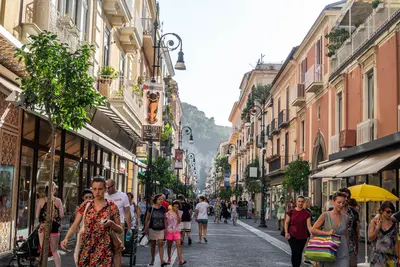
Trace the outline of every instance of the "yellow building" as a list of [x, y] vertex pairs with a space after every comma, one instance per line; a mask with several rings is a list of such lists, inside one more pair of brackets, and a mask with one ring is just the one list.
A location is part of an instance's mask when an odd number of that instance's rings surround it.
[[[90, 185], [91, 178], [96, 175], [115, 179], [119, 190], [132, 192], [137, 198], [138, 186], [137, 173], [147, 167], [136, 157], [136, 151], [142, 153], [146, 151], [140, 140], [144, 111], [141, 93], [132, 88], [155, 76], [160, 83], [164, 77], [173, 76], [174, 72], [169, 53], [164, 53], [159, 72], [152, 73], [154, 54], [153, 23], [156, 19], [158, 7], [155, 0], [27, 0], [23, 1], [9, 0], [0, 0], [0, 116], [3, 120], [0, 124], [0, 194], [1, 198], [0, 213], [0, 257], [10, 251], [16, 238], [25, 237], [32, 231], [35, 219], [34, 214], [36, 196], [42, 193], [45, 184], [49, 176], [49, 126], [45, 119], [8, 103], [5, 98], [15, 99], [15, 92], [21, 92], [16, 78], [25, 74], [23, 68], [14, 56], [14, 49], [30, 41], [30, 36], [46, 30], [53, 32], [61, 41], [66, 43], [74, 50], [84, 43], [92, 44], [95, 48], [91, 73], [96, 79], [95, 87], [108, 99], [109, 104], [98, 108], [93, 114], [91, 122], [79, 131], [60, 131], [55, 166], [57, 173], [55, 180], [59, 187], [57, 195], [63, 199], [66, 215], [62, 223], [64, 230], [68, 229], [69, 220], [80, 201], [79, 195], [82, 190]], [[112, 78], [101, 74], [105, 66], [111, 67], [119, 74]], [[161, 37], [158, 31], [155, 36]]]

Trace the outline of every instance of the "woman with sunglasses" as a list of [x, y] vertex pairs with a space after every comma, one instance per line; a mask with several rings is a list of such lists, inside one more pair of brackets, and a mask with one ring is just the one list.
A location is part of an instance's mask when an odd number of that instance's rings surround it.
[[370, 263], [370, 267], [393, 266], [397, 266], [398, 259], [397, 250], [397, 228], [395, 223], [390, 219], [395, 210], [393, 203], [389, 201], [384, 201], [381, 205], [379, 211], [379, 215], [377, 216], [370, 222], [368, 236], [369, 241], [372, 242], [372, 253]]

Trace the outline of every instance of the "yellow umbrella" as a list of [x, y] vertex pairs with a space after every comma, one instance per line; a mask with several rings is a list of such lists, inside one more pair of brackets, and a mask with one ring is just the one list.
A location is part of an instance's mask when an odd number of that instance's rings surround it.
[[352, 186], [348, 188], [351, 192], [351, 197], [355, 199], [359, 202], [365, 202], [374, 201], [372, 202], [384, 201], [388, 200], [391, 201], [395, 201], [399, 200], [399, 198], [388, 191], [380, 187], [366, 184], [360, 184], [362, 185], [358, 185]]
[[[396, 201], [400, 199], [388, 191], [380, 187], [366, 184], [358, 185], [352, 186], [348, 188], [351, 193], [351, 197], [355, 199], [359, 202], [364, 202], [364, 210], [365, 232], [366, 236], [368, 232], [368, 224], [366, 218], [366, 202], [376, 202], [389, 200], [390, 201]], [[367, 251], [367, 242], [365, 242], [365, 262], [357, 265], [360, 266], [370, 266], [368, 260]]]

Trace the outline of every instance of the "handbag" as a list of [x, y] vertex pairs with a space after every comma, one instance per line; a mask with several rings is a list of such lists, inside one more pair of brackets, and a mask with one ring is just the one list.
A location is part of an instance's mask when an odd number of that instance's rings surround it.
[[[336, 254], [339, 247], [341, 243], [341, 237], [337, 235], [333, 234], [334, 235], [325, 235], [327, 236], [318, 235], [311, 238], [306, 248], [305, 257], [309, 260], [319, 262], [327, 262], [327, 263], [336, 261]], [[331, 221], [329, 214], [327, 214], [328, 218], [328, 221], [330, 225], [331, 229], [333, 229]]]
[[149, 240], [146, 234], [142, 237], [142, 238], [139, 244], [141, 244], [139, 245], [143, 247], [147, 246], [148, 242], [149, 244]]
[[87, 210], [91, 202], [90, 200], [86, 205], [82, 220], [81, 226], [79, 231], [77, 235], [76, 242], [76, 244], [74, 254], [74, 260], [76, 264], [77, 266], [78, 264], [79, 258], [79, 254], [82, 243], [81, 235], [83, 234], [84, 230], [84, 223]]
[[121, 235], [116, 233], [114, 230], [110, 230], [111, 232], [111, 239], [114, 253], [116, 254], [121, 252], [125, 249], [124, 246], [124, 245], [120, 238]]
[[[291, 209], [289, 214], [291, 215], [289, 215], [290, 221], [289, 219], [288, 232], [290, 227], [292, 214], [293, 213], [293, 209]], [[281, 233], [281, 236], [285, 237], [285, 229], [283, 225], [282, 228], [280, 235]]]

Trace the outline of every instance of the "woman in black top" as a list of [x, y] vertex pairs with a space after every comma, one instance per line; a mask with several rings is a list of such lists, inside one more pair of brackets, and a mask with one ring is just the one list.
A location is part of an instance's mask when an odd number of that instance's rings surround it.
[[164, 250], [163, 243], [165, 236], [165, 215], [167, 211], [162, 205], [164, 200], [163, 195], [159, 194], [154, 197], [153, 202], [154, 204], [147, 210], [145, 222], [145, 231], [148, 235], [151, 242], [151, 261], [148, 266], [154, 266], [155, 256], [156, 243], [158, 243], [159, 253], [160, 258], [162, 267], [168, 265], [164, 260]]
[[[52, 222], [50, 234], [50, 249], [52, 253], [54, 262], [56, 267], [61, 267], [61, 259], [58, 253], [58, 246], [60, 237], [61, 225], [61, 219], [64, 215], [64, 212], [62, 202], [59, 198], [54, 197], [55, 192], [56, 194], [57, 185], [53, 183], [53, 196], [50, 202], [53, 206]], [[49, 203], [47, 197], [45, 197], [38, 199], [38, 203], [36, 211], [36, 216], [39, 220], [39, 236], [40, 246], [43, 246], [44, 235], [45, 231], [47, 211], [47, 206]], [[46, 196], [48, 195], [48, 190], [49, 188], [47, 183], [45, 187], [45, 192]]]

